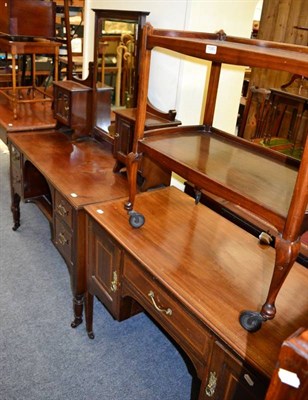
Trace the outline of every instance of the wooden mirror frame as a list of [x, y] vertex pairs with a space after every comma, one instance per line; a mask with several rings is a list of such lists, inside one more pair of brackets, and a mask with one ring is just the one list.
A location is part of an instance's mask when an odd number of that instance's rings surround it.
[[94, 106], [93, 113], [93, 133], [95, 137], [99, 137], [110, 142], [110, 138], [104, 127], [99, 126], [99, 110], [97, 107], [98, 100], [97, 79], [99, 70], [98, 63], [99, 56], [98, 52], [99, 48], [99, 40], [101, 35], [102, 27], [105, 21], [111, 21], [126, 22], [136, 24], [137, 36], [137, 43], [135, 47], [135, 57], [134, 61], [135, 77], [133, 87], [134, 87], [133, 91], [135, 95], [131, 105], [134, 108], [137, 104], [137, 99], [139, 75], [140, 55], [140, 48], [142, 29], [146, 22], [146, 18], [149, 14], [149, 12], [141, 11], [115, 10], [103, 9], [93, 9], [95, 16], [94, 62], [93, 69], [93, 102]]

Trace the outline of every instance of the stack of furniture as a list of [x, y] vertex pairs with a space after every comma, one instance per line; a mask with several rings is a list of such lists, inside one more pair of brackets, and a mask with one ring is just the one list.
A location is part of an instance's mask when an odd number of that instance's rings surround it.
[[[306, 171], [308, 151], [306, 146], [301, 166], [294, 160], [230, 135], [213, 127], [213, 119], [221, 62], [264, 66], [270, 63], [275, 68], [283, 68], [301, 73], [307, 68], [307, 48], [228, 37], [223, 42], [219, 36], [201, 33], [155, 30], [148, 24], [144, 30], [140, 95], [135, 118], [136, 128], [131, 152], [126, 156], [126, 164], [129, 174], [130, 196], [123, 209], [123, 201], [85, 206], [87, 217], [87, 277], [86, 318], [88, 334], [93, 339], [93, 296], [98, 297], [116, 319], [123, 320], [140, 311], [140, 305], [171, 336], [190, 358], [200, 382], [198, 393], [192, 390], [192, 398], [258, 399], [264, 398], [283, 340], [290, 335], [300, 326], [307, 326], [306, 307], [307, 270], [295, 262], [300, 248], [300, 236], [307, 228], [308, 177]], [[203, 126], [180, 126], [148, 131], [144, 129], [147, 118], [147, 90], [151, 50], [157, 46], [213, 61]], [[279, 232], [275, 240], [275, 249], [257, 240], [244, 230], [172, 187], [137, 195], [137, 172], [144, 156], [177, 173], [195, 184], [197, 199], [204, 190], [215, 196], [239, 206], [261, 221], [269, 221]], [[268, 295], [261, 312], [247, 311], [260, 305], [267, 290]], [[131, 218], [128, 225], [126, 210]], [[299, 392], [304, 393], [303, 385]]]
[[[137, 107], [116, 113], [116, 134], [107, 133], [105, 114], [110, 116], [111, 90], [97, 87], [98, 65], [95, 61], [92, 75], [87, 81], [70, 80], [55, 84], [55, 108], [56, 128], [42, 131], [9, 134], [12, 209], [15, 231], [20, 225], [20, 200], [36, 203], [50, 222], [52, 240], [67, 265], [71, 281], [74, 313], [72, 328], [82, 323], [84, 299], [87, 333], [93, 339], [93, 300], [96, 295], [117, 320], [123, 320], [144, 310], [170, 335], [188, 356], [195, 370], [192, 398], [258, 399], [264, 398], [283, 341], [301, 326], [307, 326], [307, 270], [295, 261], [300, 249], [300, 236], [307, 228], [308, 174], [308, 144], [305, 149], [300, 167], [289, 158], [218, 130], [213, 125], [216, 97], [222, 63], [277, 68], [300, 74], [308, 67], [307, 47], [303, 47], [203, 33], [157, 30], [145, 25], [139, 54], [140, 80], [134, 84], [139, 96]], [[149, 106], [147, 96], [151, 51], [156, 46], [212, 61], [203, 125], [182, 127], [172, 111], [164, 116]], [[203, 190], [243, 208], [274, 225], [279, 233], [275, 239], [275, 248], [260, 243], [250, 234], [204, 205], [196, 204]], [[146, 158], [169, 175], [172, 170], [190, 181], [197, 195], [197, 201], [172, 186], [139, 194], [137, 179], [141, 169], [146, 183], [155, 181], [157, 170], [142, 168]], [[96, 10], [95, 56], [97, 60], [103, 21], [113, 13], [114, 19], [125, 18], [143, 24], [148, 13]], [[268, 296], [260, 312], [242, 311], [259, 307], [268, 289]], [[128, 170], [128, 180], [121, 172], [123, 166]], [[160, 124], [161, 129], [152, 130]]]

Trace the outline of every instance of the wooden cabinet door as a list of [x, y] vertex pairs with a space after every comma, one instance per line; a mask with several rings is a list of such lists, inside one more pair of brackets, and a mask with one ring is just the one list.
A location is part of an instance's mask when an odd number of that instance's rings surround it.
[[89, 292], [98, 297], [115, 318], [117, 318], [118, 298], [120, 267], [122, 254], [122, 250], [117, 245], [115, 241], [94, 221], [90, 218], [88, 228], [88, 248], [87, 252], [88, 256], [87, 267], [87, 284]]
[[119, 153], [123, 156], [125, 156], [132, 151], [132, 143], [133, 135], [135, 124], [134, 122], [127, 120], [117, 115], [116, 120], [116, 136], [115, 147], [114, 151], [116, 157], [118, 152]]
[[54, 117], [63, 124], [67, 126], [71, 126], [71, 93], [68, 91], [56, 85], [54, 85]]
[[202, 399], [229, 400], [261, 400], [265, 398], [266, 392], [268, 385], [268, 381], [251, 369], [246, 367], [241, 360], [234, 355], [218, 342], [216, 340], [214, 347], [208, 374], [208, 378], [204, 389], [202, 389], [203, 393]]

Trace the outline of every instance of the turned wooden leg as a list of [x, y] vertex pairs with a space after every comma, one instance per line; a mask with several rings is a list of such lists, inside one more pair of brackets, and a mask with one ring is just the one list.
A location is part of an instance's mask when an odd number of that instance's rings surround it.
[[300, 238], [293, 242], [277, 236], [275, 245], [276, 251], [275, 265], [266, 301], [263, 305], [260, 312], [250, 311], [243, 311], [240, 316], [240, 322], [244, 329], [250, 332], [257, 332], [261, 327], [263, 322], [273, 319], [275, 317], [276, 311], [275, 303], [278, 293], [295, 261], [300, 251]]
[[74, 328], [75, 328], [81, 324], [82, 322], [83, 305], [84, 299], [83, 295], [76, 295], [73, 299], [74, 321], [71, 323], [71, 327]]
[[14, 224], [12, 228], [15, 232], [19, 227], [20, 225], [20, 200], [21, 200], [20, 196], [16, 193], [15, 192], [12, 196], [11, 210], [13, 215], [13, 220]]
[[299, 253], [301, 243], [299, 238], [293, 242], [288, 241], [280, 237], [277, 236], [275, 246], [276, 252], [276, 256], [274, 269], [270, 286], [268, 294], [266, 301], [263, 305], [261, 311], [261, 315], [264, 320], [274, 319], [276, 312], [275, 302], [280, 289], [293, 265]]
[[85, 312], [86, 328], [88, 336], [90, 339], [94, 339], [95, 336], [93, 332], [93, 295], [88, 292], [86, 292], [85, 297]]
[[138, 166], [138, 162], [140, 159], [141, 155], [136, 153], [129, 153], [127, 157], [127, 174], [129, 189], [129, 198], [128, 200], [125, 204], [125, 209], [128, 211], [132, 211], [134, 203], [137, 190], [137, 178]]
[[134, 228], [140, 228], [144, 224], [145, 220], [143, 215], [133, 210], [134, 203], [137, 190], [137, 178], [138, 168], [139, 162], [141, 158], [141, 154], [135, 153], [130, 153], [127, 157], [127, 172], [129, 188], [129, 200], [125, 203], [124, 208], [128, 211], [129, 217], [129, 221], [130, 225]]

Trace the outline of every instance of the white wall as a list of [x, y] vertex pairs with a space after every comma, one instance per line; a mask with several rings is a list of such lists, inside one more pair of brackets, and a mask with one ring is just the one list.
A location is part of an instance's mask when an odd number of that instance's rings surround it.
[[[89, 61], [93, 60], [94, 14], [90, 9], [115, 9], [126, 10], [149, 11], [150, 13], [147, 19], [155, 28], [169, 28], [182, 30], [185, 29], [185, 22], [187, 1], [163, 0], [146, 0], [142, 1], [130, 0], [86, 0], [85, 15], [84, 66], [87, 66]], [[149, 96], [155, 106], [163, 110], [175, 109], [176, 107], [179, 70], [179, 60], [173, 57], [166, 55], [162, 55], [159, 57], [153, 56], [151, 70], [156, 72], [150, 82], [150, 91]]]
[[[257, 0], [191, 0], [189, 3], [189, 16], [187, 19], [186, 29], [190, 30], [210, 32], [215, 32], [222, 29], [229, 35], [236, 36], [249, 37], [251, 32], [253, 17]], [[194, 63], [186, 63], [183, 68], [181, 81], [185, 84], [181, 86], [184, 89], [178, 99], [177, 108], [183, 119], [189, 123], [197, 123], [202, 121], [201, 108], [204, 103], [205, 99], [207, 81], [206, 80], [206, 71], [210, 63], [202, 62], [198, 64]], [[213, 125], [230, 133], [234, 133], [235, 129], [244, 71], [242, 68], [228, 66], [223, 69], [218, 94], [216, 110]]]
[[[93, 8], [133, 10], [150, 11], [147, 21], [157, 28], [164, 28], [213, 32], [223, 28], [228, 35], [250, 37], [252, 22], [258, 0], [136, 0], [86, 0], [85, 13], [85, 22], [84, 66], [93, 58], [94, 13], [90, 10]], [[206, 91], [206, 74], [208, 63], [185, 57], [185, 62], [167, 52], [156, 52], [152, 58], [149, 88], [149, 97], [153, 104], [163, 110], [176, 109], [178, 118], [185, 124], [201, 123], [202, 118], [201, 111]], [[228, 66], [222, 74], [220, 88], [218, 93], [217, 108], [214, 119], [214, 126], [234, 134], [243, 76], [243, 69]]]

